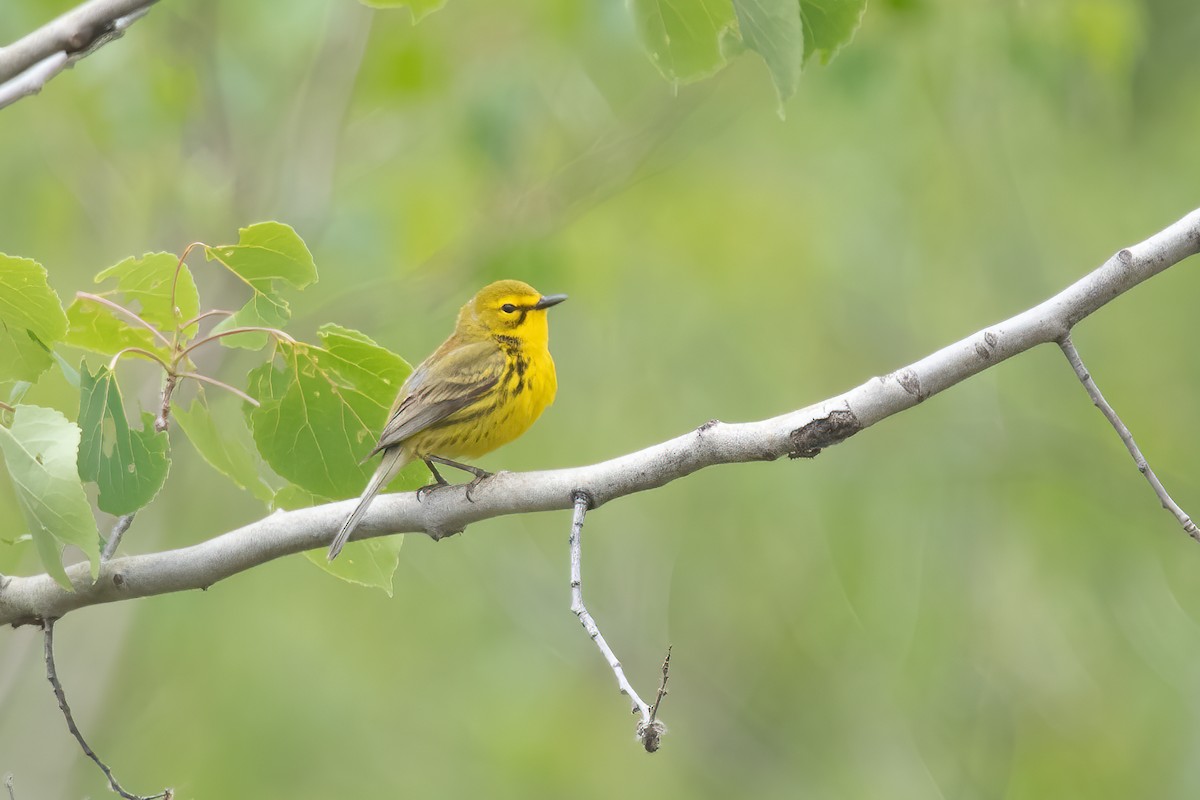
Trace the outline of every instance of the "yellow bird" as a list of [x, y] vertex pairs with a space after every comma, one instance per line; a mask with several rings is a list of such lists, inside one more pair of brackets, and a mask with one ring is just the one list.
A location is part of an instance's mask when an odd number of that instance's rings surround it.
[[547, 309], [567, 299], [565, 294], [543, 296], [526, 283], [505, 279], [486, 286], [459, 310], [455, 332], [407, 378], [400, 390], [375, 448], [367, 457], [382, 453], [381, 463], [329, 548], [328, 559], [335, 559], [378, 493], [403, 467], [415, 459], [424, 460], [438, 485], [446, 485], [434, 463], [454, 467], [474, 474], [473, 486], [490, 474], [475, 467], [449, 460], [454, 457], [479, 457], [521, 436], [554, 400], [557, 387], [555, 366], [548, 349]]

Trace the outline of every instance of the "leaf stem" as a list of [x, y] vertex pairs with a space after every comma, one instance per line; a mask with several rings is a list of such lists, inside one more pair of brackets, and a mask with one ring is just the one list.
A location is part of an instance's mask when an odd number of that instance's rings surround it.
[[255, 407], [260, 407], [259, 401], [233, 386], [216, 379], [198, 373], [190, 372], [177, 373], [179, 378], [188, 378], [224, 389], [238, 396]]
[[187, 257], [194, 248], [208, 246], [201, 242], [192, 242], [184, 249], [177, 262], [172, 281], [170, 300], [172, 315], [176, 322], [176, 326], [170, 346], [173, 352], [178, 348], [180, 332], [190, 326], [191, 323], [179, 325], [177, 316], [179, 311], [176, 302], [178, 280]]
[[119, 359], [126, 354], [138, 355], [156, 362], [166, 371], [168, 375], [173, 374], [174, 368], [159, 356], [152, 352], [138, 347], [128, 347], [116, 352], [110, 361], [109, 366], [110, 371], [114, 371]]
[[267, 333], [280, 340], [293, 344], [297, 343], [295, 339], [281, 330], [274, 328], [255, 326], [244, 326], [213, 333], [204, 338], [193, 343], [179, 352], [176, 357], [177, 362], [185, 356], [197, 348], [223, 337], [240, 333], [257, 332]]
[[135, 312], [121, 305], [99, 295], [85, 292], [77, 292], [75, 297], [98, 303], [106, 306], [127, 316], [132, 320], [148, 330], [167, 347], [171, 347], [172, 343], [165, 335]]
[[211, 316], [224, 316], [226, 317], [233, 316], [235, 312], [219, 309], [214, 309], [205, 312], [184, 323], [181, 328], [185, 329]]

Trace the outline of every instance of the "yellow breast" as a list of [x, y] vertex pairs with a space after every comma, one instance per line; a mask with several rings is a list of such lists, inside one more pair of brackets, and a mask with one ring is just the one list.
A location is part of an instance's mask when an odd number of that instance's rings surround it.
[[554, 400], [557, 388], [555, 365], [547, 348], [521, 347], [506, 350], [504, 368], [496, 385], [474, 403], [448, 418], [441, 423], [413, 436], [407, 443], [415, 456], [437, 455], [447, 458], [478, 457], [514, 440], [525, 432]]

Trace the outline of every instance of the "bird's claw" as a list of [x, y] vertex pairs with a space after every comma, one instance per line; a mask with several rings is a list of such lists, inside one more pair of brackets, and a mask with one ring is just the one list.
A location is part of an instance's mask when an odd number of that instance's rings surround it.
[[471, 481], [466, 484], [466, 497], [469, 502], [474, 502], [473, 495], [474, 490], [487, 480], [493, 477], [494, 473], [481, 472], [481, 474], [477, 474]]
[[421, 487], [416, 491], [416, 497], [418, 502], [422, 502], [424, 498], [434, 491], [445, 487], [451, 484], [446, 483], [435, 483], [437, 482]]

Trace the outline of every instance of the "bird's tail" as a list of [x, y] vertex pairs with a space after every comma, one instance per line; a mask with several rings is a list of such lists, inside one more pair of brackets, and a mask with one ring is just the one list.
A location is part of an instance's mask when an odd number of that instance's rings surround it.
[[361, 495], [357, 505], [345, 521], [330, 546], [327, 557], [330, 562], [339, 554], [349, 537], [357, 527], [375, 497], [411, 459], [402, 446], [395, 446], [384, 450], [380, 464]]

